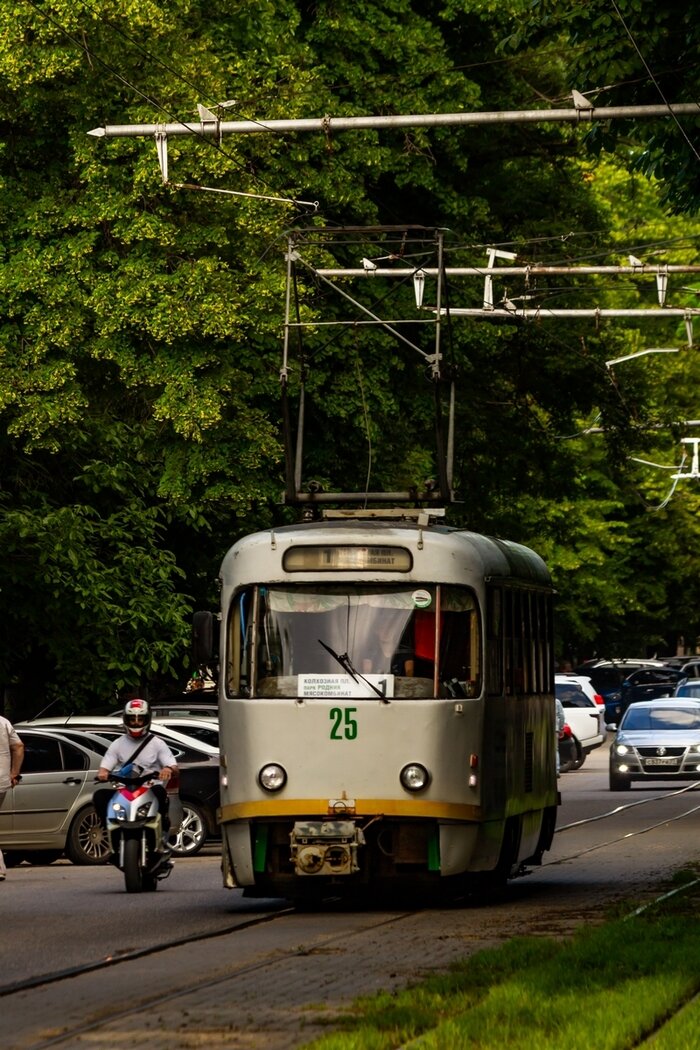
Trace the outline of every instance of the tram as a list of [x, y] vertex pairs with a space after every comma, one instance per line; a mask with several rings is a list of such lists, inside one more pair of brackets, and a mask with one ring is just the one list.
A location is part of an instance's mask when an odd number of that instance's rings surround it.
[[451, 886], [461, 891], [510, 878], [541, 861], [553, 838], [558, 800], [555, 757], [551, 578], [541, 557], [522, 545], [446, 526], [438, 509], [388, 511], [325, 511], [322, 519], [263, 531], [240, 539], [222, 562], [219, 704], [221, 751], [221, 821], [224, 885], [243, 888], [247, 896], [281, 896], [296, 900], [402, 888], [412, 893]]

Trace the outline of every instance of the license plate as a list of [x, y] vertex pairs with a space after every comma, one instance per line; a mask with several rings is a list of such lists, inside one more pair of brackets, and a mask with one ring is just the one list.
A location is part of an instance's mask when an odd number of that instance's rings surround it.
[[675, 758], [648, 758], [645, 762], [645, 766], [677, 766], [679, 761]]

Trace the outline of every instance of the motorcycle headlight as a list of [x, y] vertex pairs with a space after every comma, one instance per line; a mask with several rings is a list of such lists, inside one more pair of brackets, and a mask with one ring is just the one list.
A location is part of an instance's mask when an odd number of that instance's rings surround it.
[[142, 805], [138, 808], [137, 813], [137, 818], [141, 819], [146, 817], [149, 815], [150, 807], [150, 802]]
[[416, 763], [410, 763], [401, 770], [400, 777], [401, 783], [405, 789], [413, 792], [422, 790], [430, 783], [430, 775], [428, 771], [422, 764]]
[[261, 787], [267, 791], [274, 792], [283, 788], [287, 781], [287, 773], [281, 765], [275, 763], [271, 763], [263, 766], [258, 775], [258, 780]]

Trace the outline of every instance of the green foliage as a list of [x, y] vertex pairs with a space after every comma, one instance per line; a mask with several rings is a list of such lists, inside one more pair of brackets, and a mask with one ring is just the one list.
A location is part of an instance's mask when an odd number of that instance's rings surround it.
[[[630, 228], [636, 243], [675, 236], [650, 184], [625, 180], [618, 169], [582, 164], [580, 129], [539, 125], [302, 135], [261, 133], [210, 140], [170, 137], [168, 185], [163, 185], [151, 140], [90, 138], [85, 132], [105, 124], [198, 120], [196, 104], [236, 100], [220, 113], [228, 120], [523, 108], [566, 96], [573, 64], [552, 45], [554, 31], [581, 40], [589, 6], [537, 3], [539, 27], [528, 22], [529, 3], [399, 1], [231, 4], [151, 0], [53, 0], [41, 5], [0, 0], [0, 468], [0, 534], [9, 553], [0, 570], [0, 610], [8, 628], [0, 659], [4, 681], [36, 709], [47, 691], [96, 702], [114, 689], [185, 675], [190, 609], [216, 601], [214, 580], [223, 551], [242, 533], [291, 516], [279, 503], [283, 480], [279, 393], [286, 243], [290, 231], [390, 223], [448, 228], [446, 264], [485, 262], [485, 244], [502, 243], [532, 265], [629, 250]], [[664, 494], [627, 456], [673, 451], [648, 439], [653, 425], [692, 411], [688, 389], [656, 388], [637, 367], [612, 382], [603, 362], [640, 337], [614, 330], [453, 323], [444, 338], [457, 388], [456, 483], [462, 499], [453, 522], [533, 543], [549, 556], [560, 593], [560, 647], [657, 644], [658, 637], [697, 633], [697, 596], [686, 580], [696, 530], [693, 504], [675, 504], [653, 515]], [[413, 351], [370, 328], [330, 336], [322, 327], [305, 335], [307, 414], [304, 478], [317, 477], [333, 488], [405, 488], [435, 474], [434, 385]], [[347, 317], [346, 306], [302, 274], [299, 307], [306, 320]], [[540, 278], [525, 287], [498, 284], [497, 295], [533, 294], [537, 303], [576, 303], [572, 283]], [[317, 214], [302, 206], [186, 190], [181, 183], [320, 202]], [[368, 307], [401, 315], [410, 286], [382, 302], [371, 283], [363, 292]], [[596, 3], [590, 8], [604, 56], [616, 47], [606, 12]], [[483, 284], [449, 287], [452, 304], [479, 301]], [[596, 422], [606, 431], [594, 444], [561, 440]], [[299, 397], [300, 371], [296, 357], [289, 377], [292, 401]], [[645, 140], [635, 151], [635, 164], [651, 171]], [[615, 294], [591, 280], [588, 297]], [[625, 290], [631, 301], [647, 293], [637, 285]]]
[[[672, 0], [661, 5], [650, 0], [622, 0], [614, 6], [606, 0], [590, 0], [563, 3], [558, 0], [535, 0], [529, 9], [521, 35], [510, 43], [518, 46], [524, 38], [534, 47], [555, 35], [559, 39], [570, 77], [570, 87], [589, 94], [597, 106], [657, 105], [661, 103], [697, 102], [700, 80], [697, 56], [700, 41], [697, 4]], [[588, 137], [588, 145], [594, 153], [614, 149], [631, 138], [642, 147], [633, 158], [634, 168], [661, 181], [663, 198], [680, 212], [696, 213], [700, 199], [700, 178], [696, 145], [698, 117], [670, 117], [654, 121], [642, 119], [609, 125], [595, 124]]]

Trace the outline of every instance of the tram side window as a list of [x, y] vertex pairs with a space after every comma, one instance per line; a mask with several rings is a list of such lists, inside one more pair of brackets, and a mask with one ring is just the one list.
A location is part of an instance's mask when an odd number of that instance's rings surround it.
[[487, 619], [486, 656], [487, 692], [492, 695], [501, 695], [503, 690], [503, 592], [501, 588], [489, 587], [487, 591]]
[[552, 691], [551, 663], [551, 598], [547, 594], [509, 587], [495, 588], [489, 590], [487, 599], [488, 631], [487, 637], [488, 691], [493, 695], [529, 695]]
[[506, 695], [517, 695], [523, 693], [524, 681], [524, 674], [522, 654], [521, 611], [520, 592], [509, 588], [504, 590], [505, 658], [506, 670], [505, 677]]

